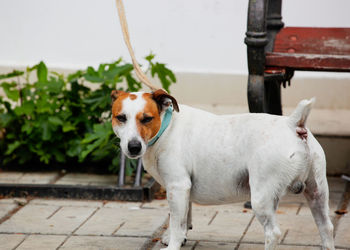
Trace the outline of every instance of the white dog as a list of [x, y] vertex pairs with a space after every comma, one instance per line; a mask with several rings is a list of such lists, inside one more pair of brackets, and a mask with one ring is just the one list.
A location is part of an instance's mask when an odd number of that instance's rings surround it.
[[310, 131], [304, 126], [314, 100], [302, 100], [290, 117], [265, 114], [244, 114], [219, 116], [183, 105], [179, 107], [175, 99], [162, 90], [158, 90], [153, 93], [128, 93], [121, 91], [113, 91], [112, 122], [114, 132], [119, 136], [122, 150], [129, 158], [142, 158], [145, 169], [167, 190], [167, 198], [170, 209], [170, 237], [163, 238], [163, 242], [169, 245], [164, 249], [179, 250], [186, 237], [187, 231], [190, 225], [191, 202], [202, 204], [222, 204], [235, 202], [250, 197], [254, 213], [265, 230], [265, 249], [275, 249], [281, 234], [275, 218], [275, 212], [280, 198], [289, 190], [296, 193], [303, 192], [308, 202], [321, 236], [323, 249], [334, 249], [333, 227], [328, 214], [328, 201], [329, 195], [326, 177], [326, 162], [323, 150]]

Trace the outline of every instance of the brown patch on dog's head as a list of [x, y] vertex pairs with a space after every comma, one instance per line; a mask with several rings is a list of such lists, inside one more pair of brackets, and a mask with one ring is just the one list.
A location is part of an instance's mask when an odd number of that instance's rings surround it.
[[129, 94], [129, 98], [132, 100], [134, 100], [138, 97], [134, 94]]
[[161, 122], [160, 115], [157, 104], [153, 99], [153, 98], [152, 94], [148, 93], [143, 93], [142, 97], [146, 102], [146, 103], [142, 112], [139, 112], [136, 116], [136, 120], [139, 133], [143, 140], [147, 142], [157, 134], [161, 126]]
[[116, 118], [120, 113], [121, 112], [123, 107], [122, 106], [123, 100], [129, 97], [130, 94], [123, 91], [115, 90], [113, 90], [111, 94], [112, 102], [112, 126], [119, 125], [120, 123], [120, 121]]

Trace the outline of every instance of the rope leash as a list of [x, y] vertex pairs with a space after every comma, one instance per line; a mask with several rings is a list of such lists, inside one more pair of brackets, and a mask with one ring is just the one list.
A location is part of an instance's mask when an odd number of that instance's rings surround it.
[[130, 54], [135, 71], [136, 75], [140, 81], [150, 88], [153, 91], [155, 91], [159, 89], [159, 88], [152, 84], [150, 81], [141, 69], [135, 57], [135, 55], [131, 45], [130, 40], [127, 22], [126, 19], [125, 12], [122, 0], [116, 0], [116, 4], [117, 6], [120, 23], [123, 35], [124, 40]]

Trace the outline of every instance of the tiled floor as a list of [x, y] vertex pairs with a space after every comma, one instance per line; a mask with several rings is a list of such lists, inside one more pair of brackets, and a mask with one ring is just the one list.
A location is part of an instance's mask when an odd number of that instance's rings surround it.
[[[152, 249], [157, 250], [163, 247], [159, 240], [168, 222], [168, 206], [166, 200], [155, 200], [149, 203], [92, 201], [87, 200], [29, 199], [12, 198], [10, 199], [0, 199], [0, 249], [30, 249], [34, 250], [61, 249], [91, 249], [95, 250], [106, 249]], [[213, 249], [264, 249], [264, 236], [262, 227], [257, 221], [252, 211], [243, 207], [243, 202], [229, 205], [215, 206], [207, 206], [193, 205], [193, 230], [189, 231], [186, 245], [182, 249], [208, 250]], [[302, 195], [287, 195], [281, 202], [277, 211], [277, 219], [281, 229], [282, 237], [278, 249], [304, 249], [308, 250], [319, 249], [320, 239], [317, 229], [310, 212]], [[339, 178], [329, 178], [330, 194], [330, 214], [336, 229], [335, 243], [338, 249], [350, 249], [350, 215], [339, 216], [334, 213], [341, 201], [345, 190], [345, 181]], [[94, 180], [93, 176], [89, 176], [89, 180], [83, 181], [79, 177], [77, 184], [86, 183], [104, 183], [103, 177], [99, 176]], [[56, 177], [50, 175], [42, 176], [28, 175], [32, 177], [31, 182], [44, 179], [49, 181]], [[24, 174], [17, 176], [11, 175], [12, 181], [27, 180]], [[109, 176], [105, 181], [106, 185], [112, 182]], [[5, 177], [0, 173], [0, 181]]]

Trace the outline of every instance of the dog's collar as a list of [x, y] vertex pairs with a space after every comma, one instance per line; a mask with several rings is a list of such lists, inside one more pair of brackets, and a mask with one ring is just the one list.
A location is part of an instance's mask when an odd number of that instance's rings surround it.
[[167, 128], [169, 126], [172, 116], [173, 111], [173, 107], [171, 104], [165, 112], [163, 120], [161, 124], [161, 127], [157, 134], [148, 142], [148, 146], [152, 146], [160, 137]]

